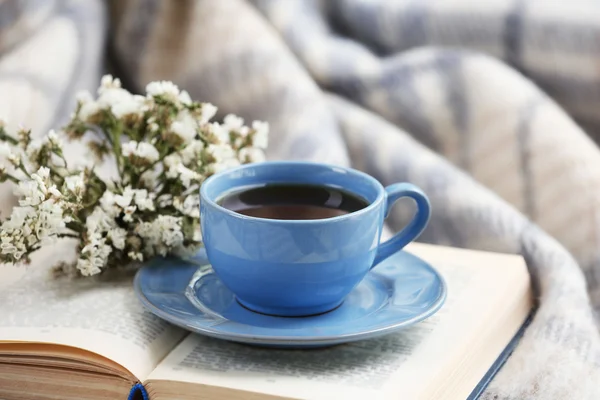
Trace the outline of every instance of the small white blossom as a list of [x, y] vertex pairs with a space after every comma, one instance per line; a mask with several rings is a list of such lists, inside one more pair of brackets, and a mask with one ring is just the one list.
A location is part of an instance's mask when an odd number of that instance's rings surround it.
[[112, 216], [106, 213], [104, 209], [100, 207], [96, 207], [92, 213], [87, 217], [86, 221], [87, 233], [89, 237], [100, 235], [116, 227], [117, 227], [116, 222]]
[[225, 116], [224, 121], [225, 128], [229, 130], [238, 130], [242, 128], [243, 126], [243, 119], [240, 117], [233, 114], [229, 114]]
[[170, 248], [176, 248], [182, 246], [184, 238], [181, 229], [181, 219], [177, 217], [166, 215], [159, 215], [153, 222], [145, 222], [137, 226], [137, 233], [146, 241], [146, 251], [151, 254], [159, 254], [164, 257], [168, 252]]
[[82, 173], [65, 177], [64, 182], [66, 189], [77, 196], [81, 196], [85, 189], [84, 178]]
[[155, 210], [155, 208], [153, 200], [154, 194], [149, 194], [147, 190], [144, 189], [134, 190], [134, 200], [136, 205], [138, 209], [144, 211], [144, 210], [153, 211]]
[[48, 189], [48, 193], [52, 195], [53, 197], [58, 198], [62, 197], [62, 193], [59, 191], [55, 185], [53, 185], [49, 188]]
[[204, 143], [199, 140], [195, 140], [188, 144], [181, 152], [181, 156], [180, 160], [184, 165], [188, 165], [194, 160], [198, 159], [201, 153], [204, 148]]
[[113, 78], [113, 76], [109, 74], [105, 75], [101, 78], [101, 84], [99, 90], [99, 94], [101, 94], [107, 90], [108, 89], [114, 89], [121, 88], [121, 83], [120, 79], [116, 78]]
[[179, 95], [179, 100], [182, 104], [187, 105], [188, 105], [192, 103], [192, 100], [189, 94], [186, 90], [182, 90]]
[[129, 206], [124, 208], [124, 215], [123, 220], [126, 222], [133, 222], [133, 215], [137, 209], [137, 207], [135, 206]]
[[224, 170], [240, 165], [240, 161], [236, 157], [234, 150], [230, 146], [222, 144], [220, 145], [214, 145], [210, 144], [207, 149], [208, 153], [214, 158], [215, 162], [211, 167], [213, 173], [218, 173]]
[[208, 124], [208, 129], [211, 134], [221, 143], [228, 143], [229, 141], [229, 132], [226, 128], [226, 127], [215, 122]]
[[62, 144], [57, 134], [54, 130], [50, 130], [46, 138], [48, 143], [49, 143], [54, 147], [62, 147]]
[[115, 117], [120, 118], [129, 115], [135, 115], [140, 116], [146, 111], [145, 98], [137, 95], [131, 96], [126, 96], [116, 103], [111, 105], [111, 111]]
[[158, 204], [160, 208], [164, 208], [169, 206], [173, 204], [173, 199], [172, 195], [168, 194], [164, 194], [160, 196], [159, 196], [157, 200]]
[[[116, 204], [115, 194], [108, 190], [104, 192], [104, 193], [100, 200], [100, 206], [103, 211], [112, 218], [117, 217], [121, 212], [121, 207]], [[89, 222], [89, 216], [88, 219]]]
[[184, 215], [189, 216], [195, 218], [199, 218], [200, 216], [199, 206], [200, 202], [198, 194], [189, 194], [183, 202], [178, 197], [173, 200], [173, 206]]
[[170, 130], [181, 139], [183, 143], [188, 143], [192, 141], [196, 135], [196, 129], [197, 125], [196, 122], [191, 115], [187, 112], [183, 112], [179, 114], [178, 118], [171, 123]]
[[266, 158], [263, 150], [255, 147], [245, 147], [240, 150], [238, 156], [241, 162], [249, 162], [254, 163], [261, 162], [265, 161]]
[[226, 170], [239, 166], [241, 164], [239, 160], [235, 158], [231, 158], [211, 165], [211, 169], [213, 173], [219, 173]]
[[215, 116], [217, 111], [217, 107], [210, 103], [203, 103], [201, 109], [201, 114], [199, 123], [202, 125], [206, 124], [207, 122]]
[[79, 103], [84, 104], [89, 103], [94, 101], [92, 96], [89, 91], [85, 90], [83, 90], [76, 93], [76, 99]]
[[88, 121], [94, 116], [101, 110], [101, 107], [96, 102], [92, 101], [86, 103], [83, 103], [77, 115], [77, 117], [83, 121]]
[[140, 262], [144, 260], [143, 254], [139, 252], [130, 252], [129, 251], [128, 256], [130, 259], [140, 261]]
[[11, 152], [7, 158], [8, 160], [13, 166], [18, 167], [21, 163], [21, 156], [18, 154], [14, 152]]
[[148, 95], [152, 97], [157, 96], [162, 96], [173, 101], [178, 100], [180, 92], [177, 86], [171, 82], [167, 81], [156, 81], [149, 83], [146, 87], [146, 91]]
[[177, 173], [179, 174], [179, 178], [182, 184], [185, 188], [189, 188], [192, 182], [192, 181], [196, 181], [201, 179], [201, 176], [197, 173], [196, 172], [189, 169], [182, 164], [177, 165]]
[[95, 235], [90, 238], [89, 242], [81, 251], [81, 256], [78, 261], [76, 267], [84, 276], [91, 276], [100, 273], [102, 268], [106, 266], [107, 260], [112, 252], [112, 247], [106, 244], [106, 239], [99, 236], [99, 235]]
[[137, 158], [142, 159], [149, 163], [153, 163], [159, 159], [159, 154], [156, 148], [150, 143], [144, 142], [130, 141], [122, 145], [122, 155], [126, 157], [130, 157], [132, 156]]
[[259, 121], [253, 121], [252, 127], [255, 131], [252, 137], [252, 145], [259, 148], [266, 149], [268, 146], [268, 139], [269, 127], [268, 123]]
[[235, 158], [235, 152], [230, 146], [222, 144], [218, 145], [210, 144], [207, 149], [208, 153], [214, 158], [216, 162], [222, 162], [230, 159]]
[[112, 245], [116, 248], [122, 251], [125, 247], [125, 240], [127, 235], [127, 231], [125, 229], [119, 228], [114, 228], [109, 231], [107, 236], [111, 241]]

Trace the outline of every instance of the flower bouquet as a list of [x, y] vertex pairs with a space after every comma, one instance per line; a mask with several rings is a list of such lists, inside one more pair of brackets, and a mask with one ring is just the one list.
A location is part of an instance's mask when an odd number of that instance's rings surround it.
[[[255, 120], [250, 127], [244, 125], [242, 118], [228, 114], [221, 123], [211, 121], [217, 110], [212, 104], [193, 102], [188, 94], [169, 81], [153, 82], [147, 85], [145, 96], [133, 94], [122, 88], [119, 80], [108, 75], [103, 77], [96, 98], [87, 93], [79, 94], [76, 108], [69, 123], [59, 132], [50, 131], [45, 137], [33, 140], [29, 130], [22, 128], [12, 135], [0, 123], [0, 182], [14, 182], [19, 202], [0, 226], [0, 263], [28, 263], [31, 253], [61, 238], [72, 238], [77, 240], [77, 260], [57, 266], [57, 271], [71, 275], [91, 276], [110, 269], [120, 268], [159, 256], [195, 253], [201, 244], [199, 220], [199, 187], [206, 178], [222, 170], [244, 163], [263, 161], [268, 139], [268, 124]], [[95, 161], [87, 165], [68, 160], [63, 144], [65, 140], [84, 141]], [[112, 163], [117, 175], [109, 178], [99, 176], [98, 165]]]

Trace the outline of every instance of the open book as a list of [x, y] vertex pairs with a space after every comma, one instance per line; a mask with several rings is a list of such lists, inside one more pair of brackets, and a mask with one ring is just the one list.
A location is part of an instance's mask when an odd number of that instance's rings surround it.
[[464, 250], [413, 243], [406, 249], [430, 262], [444, 277], [448, 285], [448, 300], [437, 314], [411, 328], [379, 338], [319, 349], [307, 350], [264, 349], [207, 338], [170, 326], [142, 309], [134, 295], [131, 281], [104, 282], [53, 280], [48, 277], [49, 268], [61, 255], [60, 247], [45, 249], [36, 255], [31, 267], [18, 269], [0, 265], [0, 399], [127, 399], [134, 385], [141, 383], [152, 400], [199, 399], [346, 399], [466, 399], [479, 386], [533, 310], [529, 276], [522, 258], [518, 256]]

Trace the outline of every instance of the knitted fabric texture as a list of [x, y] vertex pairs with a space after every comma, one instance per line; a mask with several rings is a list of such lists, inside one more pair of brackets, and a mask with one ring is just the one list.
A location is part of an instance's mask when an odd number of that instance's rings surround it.
[[[14, 126], [21, 123], [40, 133], [64, 123], [73, 109], [77, 90], [95, 90], [102, 72], [113, 72], [132, 90], [141, 91], [149, 80], [172, 80], [198, 100], [214, 102], [222, 115], [231, 112], [248, 119], [267, 120], [271, 126], [269, 159], [300, 159], [352, 166], [373, 175], [384, 184], [406, 181], [420, 185], [431, 198], [434, 216], [420, 241], [466, 248], [523, 254], [530, 270], [539, 307], [518, 347], [484, 393], [483, 399], [600, 399], [600, 337], [595, 309], [600, 305], [600, 152], [596, 142], [600, 137], [600, 1], [490, 0], [486, 1], [286, 0], [202, 0], [194, 1], [4, 0], [0, 4], [0, 113]], [[411, 210], [397, 205], [389, 217], [389, 230], [399, 230], [409, 219]], [[11, 201], [3, 189], [2, 202]]]

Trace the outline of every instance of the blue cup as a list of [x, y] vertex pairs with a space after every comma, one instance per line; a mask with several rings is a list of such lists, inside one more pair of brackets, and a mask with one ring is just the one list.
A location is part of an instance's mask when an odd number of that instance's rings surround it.
[[[354, 169], [309, 162], [265, 162], [244, 165], [212, 176], [202, 184], [200, 205], [202, 236], [208, 259], [216, 274], [246, 308], [260, 313], [282, 316], [307, 316], [326, 312], [336, 308], [374, 266], [401, 249], [420, 235], [430, 219], [430, 206], [428, 198], [418, 187], [409, 183], [396, 183], [384, 188], [375, 178]], [[287, 220], [269, 219], [247, 216], [225, 208], [217, 203], [227, 194], [244, 188], [273, 183], [323, 185], [339, 188], [365, 199], [369, 206], [351, 213], [324, 219], [300, 220]], [[416, 201], [417, 211], [411, 222], [401, 231], [384, 243], [379, 243], [383, 225], [393, 203], [401, 197], [407, 197]]]

